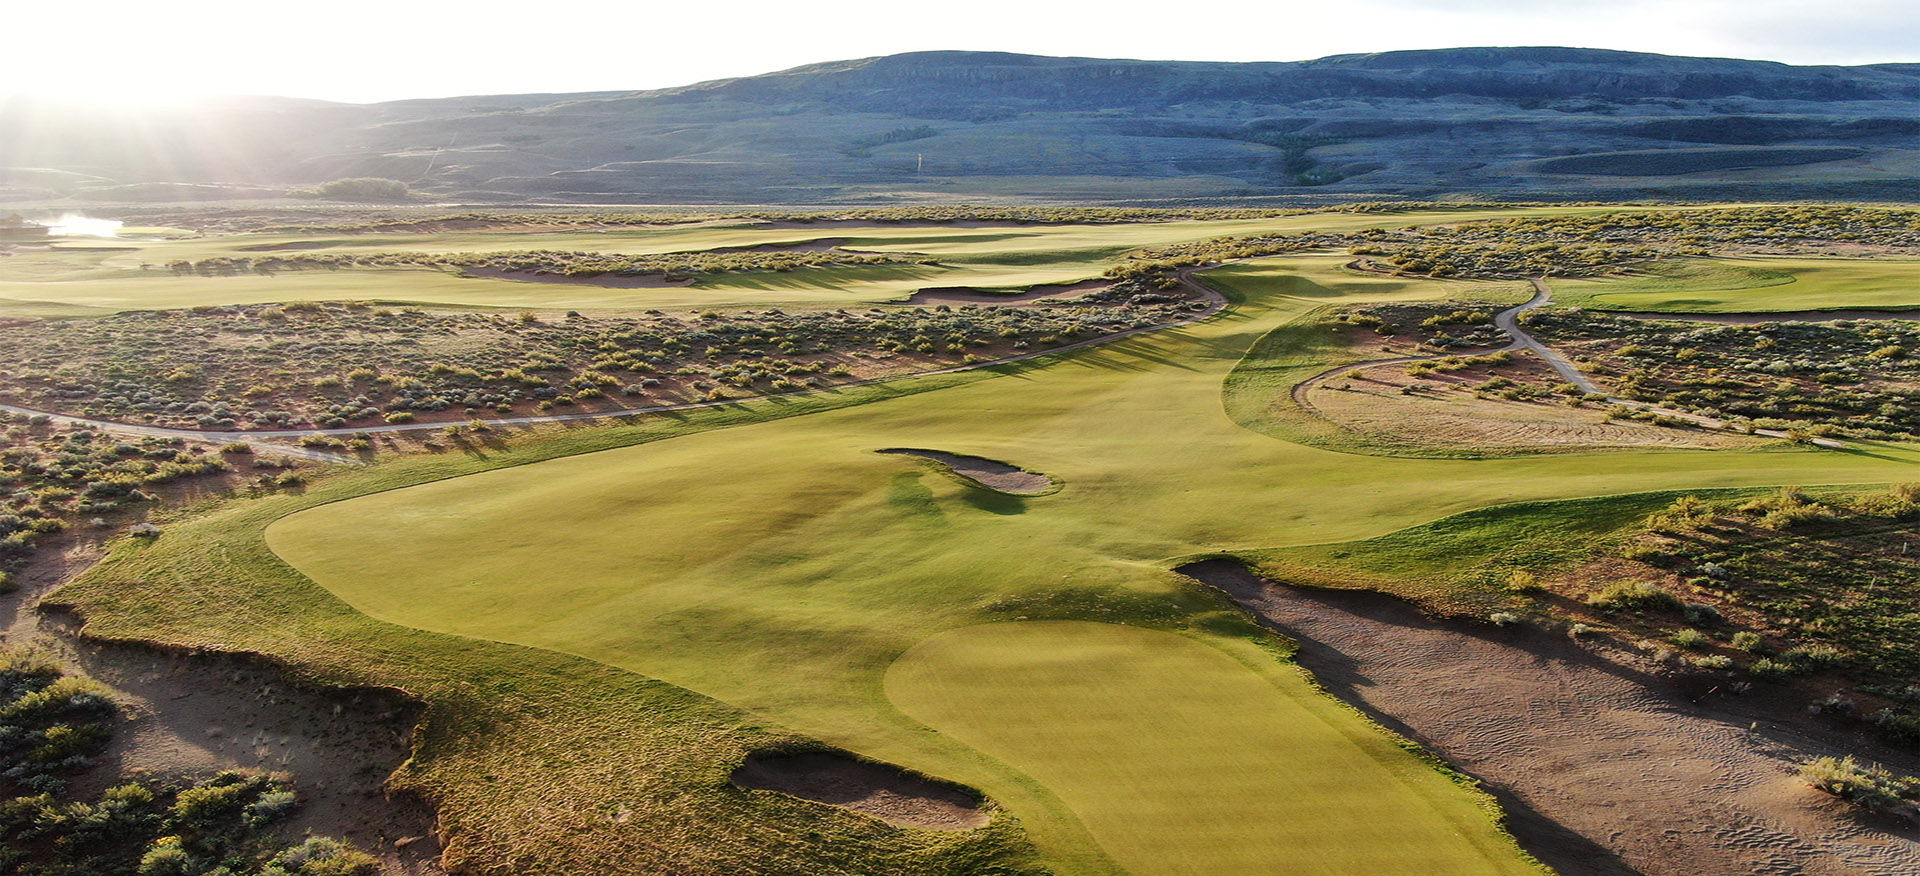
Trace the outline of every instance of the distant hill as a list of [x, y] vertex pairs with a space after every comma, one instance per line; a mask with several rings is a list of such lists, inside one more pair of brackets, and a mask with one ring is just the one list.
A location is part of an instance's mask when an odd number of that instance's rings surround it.
[[470, 97], [357, 105], [261, 98], [136, 114], [62, 108], [17, 100], [0, 105], [0, 202], [271, 197], [339, 178], [381, 177], [407, 181], [420, 196], [447, 200], [652, 203], [826, 203], [901, 200], [1037, 200], [1124, 201], [1476, 194], [1533, 198], [1920, 198], [1920, 64], [1822, 67], [1565, 48], [1469, 48], [1337, 56], [1295, 63], [1175, 62], [1062, 58], [979, 52], [927, 52], [845, 61], [655, 91]]

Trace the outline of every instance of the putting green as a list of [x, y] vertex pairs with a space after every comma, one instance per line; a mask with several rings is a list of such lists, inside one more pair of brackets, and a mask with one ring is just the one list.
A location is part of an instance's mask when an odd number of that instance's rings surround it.
[[[1877, 446], [1859, 454], [1803, 450], [1620, 452], [1475, 461], [1359, 457], [1276, 440], [1237, 426], [1222, 410], [1221, 383], [1247, 349], [1267, 333], [1328, 302], [1430, 298], [1452, 287], [1358, 279], [1341, 267], [1344, 255], [1268, 261], [1271, 270], [1238, 272], [1240, 303], [1220, 317], [934, 392], [445, 480], [315, 507], [278, 520], [265, 533], [273, 552], [363, 613], [399, 625], [568, 652], [690, 688], [836, 744], [981, 788], [1016, 812], [1047, 859], [1063, 873], [1112, 872], [1107, 854], [1053, 787], [951, 738], [932, 734], [888, 704], [880, 680], [899, 654], [941, 631], [1009, 617], [1068, 596], [1076, 617], [1194, 612], [1192, 587], [1164, 569], [1175, 556], [1364, 538], [1473, 508], [1512, 501], [1676, 488], [1914, 480], [1920, 457], [1915, 447]], [[1061, 493], [1032, 499], [983, 494], [875, 449], [916, 446], [997, 459], [1062, 478]]]
[[1084, 621], [976, 625], [942, 633], [908, 650], [887, 672], [887, 696], [907, 714], [1033, 776], [1057, 793], [1115, 860], [1135, 874], [1262, 874], [1402, 876], [1539, 873], [1521, 860], [1472, 795], [1380, 733], [1361, 725], [1295, 671], [1259, 654], [1235, 656], [1178, 634]]
[[1858, 309], [1898, 310], [1920, 308], [1920, 259], [1741, 258], [1655, 262], [1620, 277], [1553, 280], [1559, 303], [1608, 310], [1717, 313]]

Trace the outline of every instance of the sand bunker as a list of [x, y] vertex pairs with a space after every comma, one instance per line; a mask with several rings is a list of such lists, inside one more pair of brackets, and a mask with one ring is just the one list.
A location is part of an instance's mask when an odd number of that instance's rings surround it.
[[687, 254], [705, 253], [718, 254], [789, 252], [825, 252], [835, 250], [847, 242], [847, 238], [820, 238], [810, 240], [790, 242], [777, 242], [754, 245], [719, 247], [701, 250], [687, 250]]
[[1910, 773], [1914, 760], [1806, 716], [1804, 694], [1761, 688], [1741, 697], [1726, 695], [1726, 676], [1671, 676], [1628, 655], [1535, 629], [1499, 628], [1434, 620], [1403, 601], [1371, 592], [1306, 590], [1270, 584], [1236, 563], [1215, 560], [1191, 564], [1176, 570], [1221, 590], [1273, 628], [1302, 643], [1298, 660], [1330, 691], [1487, 783], [1510, 815], [1513, 831], [1525, 847], [1565, 876], [1837, 876], [1920, 872], [1920, 839], [1898, 821], [1859, 817], [1792, 777], [1798, 763], [1814, 756], [1854, 752]]
[[625, 289], [674, 288], [689, 286], [695, 281], [690, 278], [680, 278], [670, 279], [660, 274], [630, 275], [626, 274], [570, 275], [530, 271], [520, 271], [478, 266], [462, 267], [461, 273], [470, 277], [526, 282], [583, 285]]
[[906, 448], [889, 448], [876, 451], [885, 454], [911, 455], [936, 462], [953, 472], [986, 488], [1009, 494], [1027, 496], [1043, 494], [1053, 487], [1053, 482], [1049, 477], [994, 460], [933, 450]]
[[776, 791], [870, 815], [897, 826], [936, 830], [964, 830], [982, 827], [991, 820], [976, 796], [965, 790], [921, 777], [889, 765], [865, 761], [834, 752], [813, 752], [794, 754], [755, 752], [731, 776], [733, 782], [742, 788]]
[[914, 306], [970, 305], [1030, 306], [1036, 302], [1047, 298], [1070, 299], [1080, 297], [1112, 286], [1111, 280], [1095, 279], [1069, 284], [1047, 284], [1035, 286], [1021, 292], [990, 292], [968, 287], [944, 287], [921, 289], [901, 303]]

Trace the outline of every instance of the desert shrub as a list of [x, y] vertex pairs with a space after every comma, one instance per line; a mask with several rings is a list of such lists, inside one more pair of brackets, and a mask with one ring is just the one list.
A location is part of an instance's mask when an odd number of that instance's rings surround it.
[[1531, 572], [1519, 568], [1506, 573], [1503, 580], [1505, 588], [1510, 592], [1523, 595], [1530, 595], [1540, 593], [1545, 589]]
[[1891, 709], [1884, 709], [1875, 713], [1871, 719], [1872, 723], [1884, 735], [1893, 741], [1908, 746], [1920, 745], [1920, 715], [1901, 712]]
[[1796, 487], [1783, 488], [1777, 495], [1752, 500], [1739, 506], [1739, 511], [1759, 517], [1759, 525], [1771, 529], [1787, 529], [1806, 524], [1833, 519], [1833, 510], [1818, 502]]
[[1489, 615], [1489, 621], [1497, 626], [1504, 627], [1516, 625], [1522, 623], [1522, 618], [1516, 614], [1508, 612], [1496, 612]]
[[1678, 649], [1691, 651], [1702, 649], [1710, 643], [1709, 637], [1697, 630], [1689, 628], [1677, 631], [1668, 638], [1668, 642]]
[[1586, 602], [1589, 606], [1606, 611], [1681, 611], [1682, 603], [1674, 594], [1652, 583], [1635, 581], [1624, 581], [1611, 584], [1587, 598]]
[[1815, 788], [1872, 811], [1881, 812], [1910, 811], [1915, 801], [1920, 799], [1920, 781], [1912, 777], [1897, 775], [1881, 767], [1862, 765], [1851, 756], [1841, 758], [1821, 757], [1804, 764], [1799, 771], [1800, 778]]
[[1716, 607], [1710, 605], [1689, 603], [1684, 606], [1684, 617], [1687, 623], [1696, 626], [1714, 626], [1720, 624], [1724, 619]]
[[1802, 665], [1789, 661], [1772, 658], [1762, 658], [1749, 665], [1749, 672], [1759, 679], [1776, 680], [1804, 673], [1807, 669]]
[[1850, 661], [1847, 655], [1839, 649], [1823, 642], [1809, 645], [1795, 647], [1779, 655], [1779, 659], [1805, 666], [1809, 669], [1823, 669], [1841, 667]]
[[1701, 655], [1693, 657], [1690, 662], [1696, 667], [1711, 670], [1725, 670], [1730, 669], [1735, 665], [1733, 660], [1725, 655], [1711, 654], [1713, 655]]
[[261, 876], [376, 876], [380, 871], [377, 859], [338, 840], [326, 837], [309, 837], [301, 845], [290, 848], [275, 856], [261, 872]]
[[1733, 634], [1730, 641], [1733, 647], [1752, 653], [1758, 653], [1764, 650], [1763, 638], [1757, 633], [1750, 631], [1740, 631]]

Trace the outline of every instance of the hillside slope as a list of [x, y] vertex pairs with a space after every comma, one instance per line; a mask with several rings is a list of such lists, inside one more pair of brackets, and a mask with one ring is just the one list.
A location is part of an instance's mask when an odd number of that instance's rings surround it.
[[1295, 63], [1162, 62], [939, 51], [860, 59], [654, 91], [471, 97], [356, 106], [256, 97], [146, 114], [86, 112], [19, 101], [0, 104], [0, 201], [275, 196], [291, 188], [354, 175], [397, 178], [436, 198], [503, 201], [821, 203], [908, 198], [1130, 200], [1352, 194], [1424, 196], [1461, 192], [1550, 197], [1808, 197], [1909, 198], [1920, 189], [1920, 66], [1816, 67], [1564, 48], [1479, 48], [1337, 56]]

